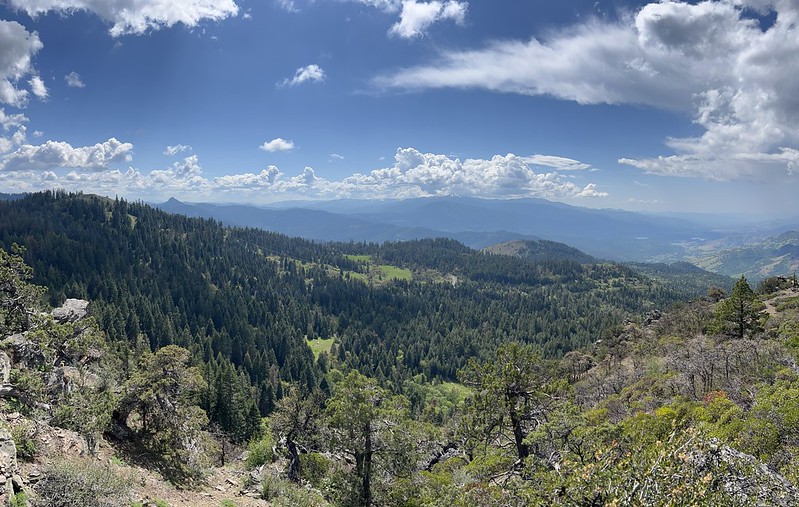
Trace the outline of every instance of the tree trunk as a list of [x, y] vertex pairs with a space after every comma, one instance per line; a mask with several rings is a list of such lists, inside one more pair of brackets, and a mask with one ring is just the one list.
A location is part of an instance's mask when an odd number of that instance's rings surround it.
[[357, 473], [361, 479], [361, 490], [359, 496], [359, 505], [362, 507], [371, 507], [372, 502], [371, 487], [371, 471], [373, 452], [372, 448], [371, 431], [369, 423], [364, 427], [364, 452], [355, 452], [356, 466]]
[[522, 427], [521, 421], [518, 415], [515, 411], [511, 411], [510, 417], [513, 428], [514, 438], [516, 448], [519, 459], [523, 461], [525, 459], [529, 456], [529, 447], [524, 442], [525, 436]]
[[291, 481], [295, 482], [299, 482], [301, 471], [301, 466], [297, 446], [293, 439], [293, 434], [288, 434], [286, 441], [287, 448], [289, 455], [289, 467], [288, 476]]

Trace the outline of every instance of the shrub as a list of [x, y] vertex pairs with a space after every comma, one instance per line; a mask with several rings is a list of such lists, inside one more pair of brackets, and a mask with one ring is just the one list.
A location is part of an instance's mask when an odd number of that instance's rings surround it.
[[273, 461], [273, 451], [274, 441], [271, 435], [268, 434], [260, 439], [252, 441], [248, 447], [248, 453], [245, 464], [248, 470], [254, 469], [262, 465]]
[[270, 502], [282, 495], [287, 486], [286, 481], [270, 473], [265, 473], [262, 478], [261, 498]]
[[18, 458], [27, 461], [33, 460], [38, 451], [38, 447], [35, 438], [37, 431], [35, 424], [24, 419], [23, 421], [11, 428], [11, 435], [15, 445]]
[[323, 481], [329, 470], [331, 465], [329, 460], [324, 455], [317, 453], [300, 454], [300, 460], [302, 475], [302, 479], [308, 482], [315, 487], [318, 488], [322, 485]]
[[261, 498], [268, 501], [275, 507], [318, 507], [329, 505], [319, 493], [296, 485], [285, 479], [268, 472], [262, 476], [262, 487]]
[[36, 498], [31, 504], [36, 507], [72, 507], [76, 506], [91, 507], [114, 507], [127, 504], [131, 478], [119, 474], [107, 465], [90, 460], [73, 460], [67, 461], [57, 461], [43, 469], [43, 477], [35, 486]]
[[9, 498], [9, 507], [28, 507], [28, 496], [24, 491], [20, 491], [20, 492], [14, 495]]
[[320, 493], [316, 491], [306, 489], [293, 484], [289, 484], [281, 496], [276, 499], [273, 503], [273, 507], [320, 507], [329, 505], [324, 499]]

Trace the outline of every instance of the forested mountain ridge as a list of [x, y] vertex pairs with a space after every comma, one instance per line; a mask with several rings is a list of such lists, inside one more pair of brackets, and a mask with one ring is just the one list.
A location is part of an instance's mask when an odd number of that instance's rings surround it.
[[[481, 254], [451, 240], [422, 240], [379, 245], [359, 243], [320, 244], [253, 229], [226, 228], [213, 221], [168, 214], [141, 204], [82, 195], [43, 193], [0, 204], [0, 246], [24, 245], [38, 283], [47, 286], [53, 303], [68, 296], [92, 299], [95, 314], [112, 339], [134, 343], [142, 337], [153, 348], [175, 343], [190, 348], [206, 361], [219, 357], [241, 369], [261, 391], [278, 390], [278, 378], [316, 384], [320, 376], [304, 338], [335, 337], [340, 358], [365, 372], [396, 383], [415, 372], [451, 380], [469, 356], [483, 356], [510, 339], [539, 344], [547, 355], [556, 356], [600, 338], [602, 331], [636, 313], [695, 296], [708, 287], [671, 288], [614, 263], [581, 265], [567, 260], [534, 261]], [[378, 280], [379, 276], [367, 276], [370, 264], [395, 266], [411, 272], [410, 278]]]
[[510, 255], [532, 260], [539, 260], [556, 259], [573, 261], [581, 264], [596, 263], [597, 259], [577, 249], [563, 244], [545, 240], [532, 241], [530, 240], [516, 240], [492, 245], [483, 249], [484, 252], [500, 255]]

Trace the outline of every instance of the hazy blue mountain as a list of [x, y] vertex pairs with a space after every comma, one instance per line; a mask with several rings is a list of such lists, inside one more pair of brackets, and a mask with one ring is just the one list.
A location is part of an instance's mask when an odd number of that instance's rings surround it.
[[255, 227], [321, 241], [382, 241], [445, 237], [456, 239], [473, 248], [481, 248], [506, 241], [544, 239], [564, 243], [597, 257], [615, 260], [672, 262], [711, 253], [721, 249], [734, 247], [763, 238], [765, 226], [750, 223], [736, 226], [730, 217], [720, 217], [718, 227], [710, 226], [712, 217], [704, 215], [695, 221], [683, 216], [652, 215], [611, 209], [592, 209], [532, 198], [508, 200], [450, 197], [400, 200], [342, 200], [318, 202], [292, 201], [261, 207], [244, 205], [188, 204], [172, 199], [157, 206], [167, 211], [201, 217], [214, 218], [230, 225]]
[[368, 215], [358, 216], [340, 213], [334, 213], [317, 209], [297, 208], [264, 208], [246, 205], [222, 205], [202, 203], [190, 204], [172, 198], [166, 202], [155, 206], [165, 211], [193, 217], [213, 218], [227, 225], [258, 228], [319, 241], [359, 241], [378, 242], [443, 237], [455, 239], [473, 248], [480, 248], [499, 242], [517, 239], [535, 239], [534, 237], [504, 230], [451, 232], [436, 230], [421, 226], [410, 225], [406, 226], [384, 223], [368, 219]]

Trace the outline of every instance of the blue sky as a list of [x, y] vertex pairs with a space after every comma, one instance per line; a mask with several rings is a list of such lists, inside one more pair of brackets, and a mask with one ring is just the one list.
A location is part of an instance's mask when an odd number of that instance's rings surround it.
[[0, 192], [61, 188], [158, 201], [172, 196], [191, 201], [266, 203], [292, 199], [395, 198], [442, 195], [467, 195], [491, 198], [542, 197], [577, 205], [653, 211], [747, 212], [777, 216], [798, 216], [799, 128], [799, 6], [792, 0], [712, 0], [700, 2], [435, 0], [6, 0], [0, 12]]

